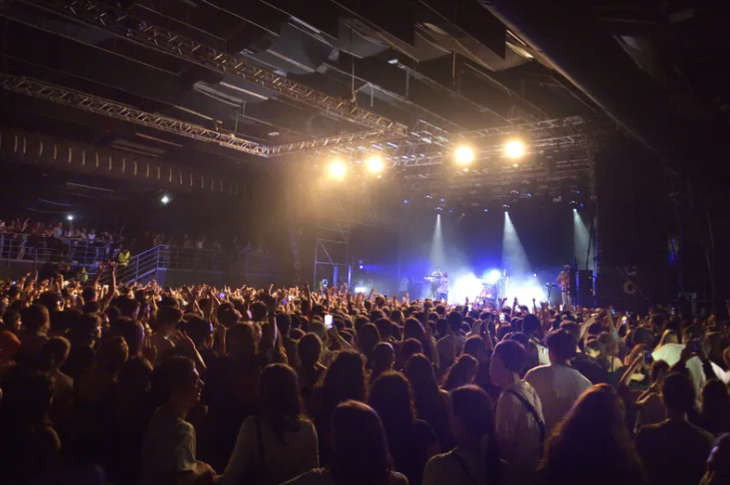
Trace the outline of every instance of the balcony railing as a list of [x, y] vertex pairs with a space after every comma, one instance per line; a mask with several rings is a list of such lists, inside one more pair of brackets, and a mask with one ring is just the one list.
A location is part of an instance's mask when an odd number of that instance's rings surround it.
[[[130, 282], [150, 278], [156, 278], [158, 271], [174, 270], [207, 272], [230, 273], [245, 276], [278, 276], [278, 262], [272, 254], [247, 251], [230, 251], [186, 248], [166, 245], [159, 245], [132, 256], [128, 264], [117, 269], [117, 277], [119, 281]], [[118, 249], [115, 245], [74, 239], [46, 237], [14, 233], [1, 233], [0, 238], [0, 263], [7, 266], [20, 263], [31, 263], [35, 266], [41, 266], [47, 263], [55, 264], [70, 263], [77, 267], [86, 266], [90, 275], [94, 274], [99, 261], [116, 260]]]
[[55, 263], [65, 261], [69, 262], [73, 261], [80, 265], [91, 266], [100, 260], [108, 260], [114, 257], [114, 245], [97, 241], [39, 236], [30, 234], [12, 233], [0, 233], [0, 264], [8, 265], [19, 262], [32, 263], [40, 265], [50, 262]]
[[118, 280], [128, 282], [142, 280], [148, 277], [152, 277], [160, 270], [174, 270], [208, 272], [232, 272], [246, 277], [251, 276], [274, 276], [278, 274], [278, 262], [273, 255], [262, 253], [244, 252], [232, 252], [220, 250], [216, 250], [185, 248], [165, 245], [159, 245], [148, 250], [133, 256], [126, 267], [118, 268], [117, 273]]

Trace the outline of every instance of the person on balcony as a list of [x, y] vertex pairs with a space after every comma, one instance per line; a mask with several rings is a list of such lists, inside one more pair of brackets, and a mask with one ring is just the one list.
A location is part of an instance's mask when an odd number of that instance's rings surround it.
[[117, 255], [117, 266], [121, 268], [126, 268], [129, 264], [131, 258], [131, 254], [129, 250], [123, 245], [122, 245]]

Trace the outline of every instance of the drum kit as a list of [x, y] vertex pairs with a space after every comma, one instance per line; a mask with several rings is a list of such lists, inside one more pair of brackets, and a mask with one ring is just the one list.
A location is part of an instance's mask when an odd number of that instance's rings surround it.
[[482, 283], [482, 290], [474, 302], [481, 305], [483, 305], [488, 302], [490, 302], [496, 305], [499, 292], [499, 285], [497, 284]]

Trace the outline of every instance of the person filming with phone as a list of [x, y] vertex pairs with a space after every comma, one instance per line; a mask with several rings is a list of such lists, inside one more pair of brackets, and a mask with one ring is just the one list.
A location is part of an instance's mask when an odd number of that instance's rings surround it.
[[661, 340], [665, 343], [651, 353], [653, 360], [666, 362], [671, 367], [681, 362], [689, 372], [691, 378], [697, 395], [698, 395], [706, 380], [715, 376], [715, 373], [710, 362], [705, 358], [704, 341], [704, 337], [700, 328], [691, 326], [686, 328], [682, 334], [682, 344], [676, 342], [676, 335], [673, 339], [671, 335], [666, 338]]

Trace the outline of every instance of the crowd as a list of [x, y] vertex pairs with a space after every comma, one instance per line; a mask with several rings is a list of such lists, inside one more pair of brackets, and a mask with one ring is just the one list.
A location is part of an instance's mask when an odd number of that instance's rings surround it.
[[[42, 282], [33, 277], [1, 283], [0, 378], [0, 484], [225, 484], [297, 485], [688, 484], [730, 484], [730, 345], [726, 311], [701, 319], [657, 309], [642, 317], [604, 309], [558, 309], [534, 302], [501, 301], [496, 305], [446, 304], [375, 294], [351, 294], [346, 287], [316, 292], [305, 288], [163, 288], [154, 283], [117, 285], [115, 264], [103, 264], [96, 279], [84, 284], [64, 281], [62, 275]], [[111, 279], [108, 286], [98, 284], [104, 273]]]
[[101, 232], [97, 233], [96, 229], [92, 229], [88, 230], [83, 227], [76, 226], [71, 222], [65, 225], [61, 222], [52, 222], [48, 223], [40, 222], [33, 222], [29, 219], [14, 219], [8, 222], [0, 220], [0, 234], [15, 234], [77, 241], [82, 242], [105, 244], [113, 244], [122, 241], [121, 231], [116, 233], [108, 232]]

